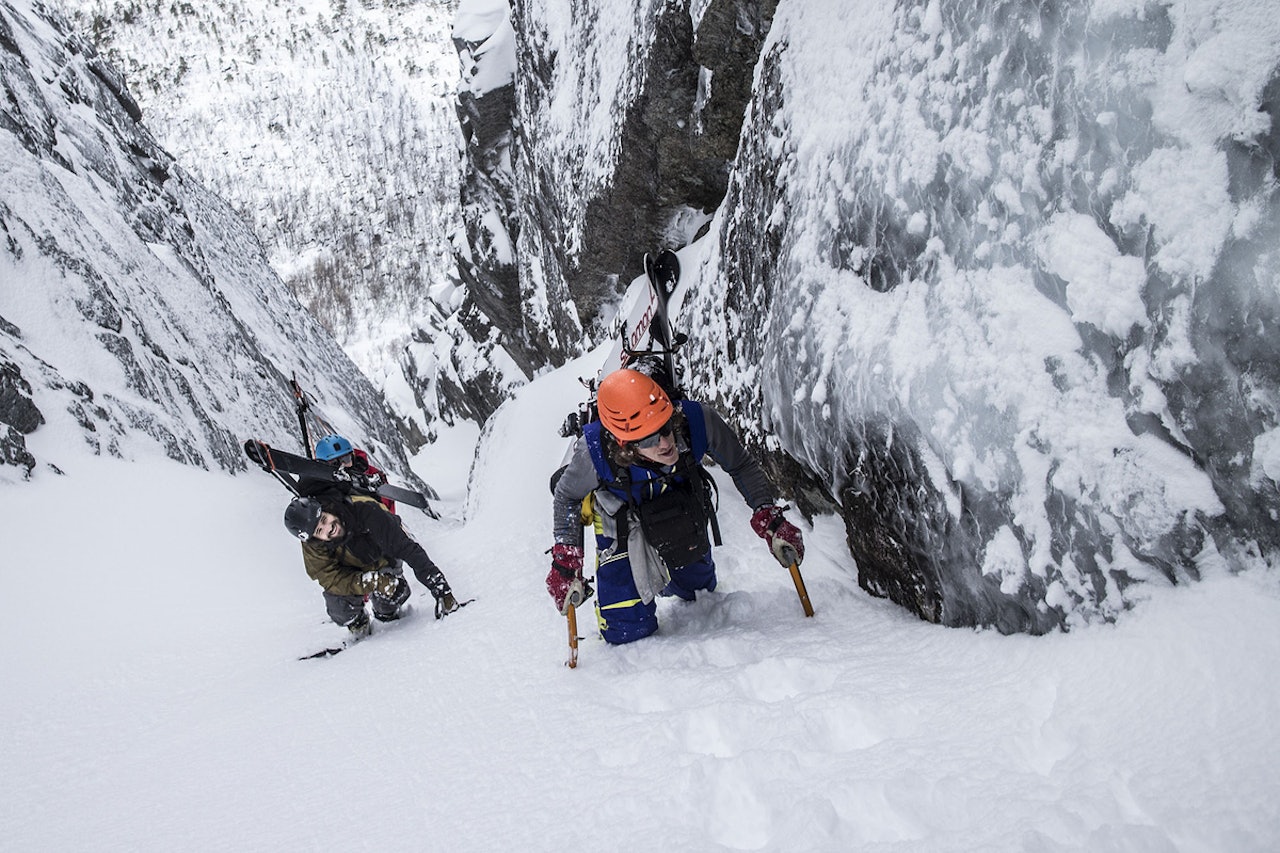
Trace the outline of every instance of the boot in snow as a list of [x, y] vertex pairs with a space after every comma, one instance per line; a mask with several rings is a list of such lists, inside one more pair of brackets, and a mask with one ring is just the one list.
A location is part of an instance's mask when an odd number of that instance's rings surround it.
[[370, 635], [372, 631], [370, 620], [367, 612], [362, 610], [347, 626], [352, 640], [358, 640]]

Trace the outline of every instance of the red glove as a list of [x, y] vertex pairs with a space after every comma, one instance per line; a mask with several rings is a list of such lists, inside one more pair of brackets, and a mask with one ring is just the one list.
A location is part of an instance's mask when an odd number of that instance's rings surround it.
[[750, 522], [753, 529], [770, 547], [772, 552], [781, 565], [788, 568], [794, 563], [798, 564], [803, 561], [804, 553], [803, 539], [800, 530], [786, 520], [783, 514], [785, 508], [770, 505], [758, 508], [753, 515]]
[[568, 605], [578, 606], [590, 598], [592, 591], [591, 585], [582, 579], [583, 551], [582, 547], [563, 543], [556, 543], [551, 550], [552, 556], [552, 567], [546, 579], [547, 588], [560, 612], [567, 615]]

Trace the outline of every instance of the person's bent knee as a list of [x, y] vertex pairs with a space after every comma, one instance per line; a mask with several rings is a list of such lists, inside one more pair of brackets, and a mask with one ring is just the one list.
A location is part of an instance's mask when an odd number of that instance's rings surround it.
[[381, 621], [392, 621], [400, 617], [400, 607], [409, 599], [411, 591], [408, 583], [403, 577], [399, 577], [394, 596], [386, 597], [374, 592], [370, 597], [370, 602], [374, 617]]
[[658, 628], [658, 620], [651, 614], [642, 614], [640, 618], [620, 618], [616, 616], [606, 616], [599, 609], [597, 613], [602, 638], [611, 645], [622, 645], [642, 639], [655, 633]]
[[357, 619], [364, 609], [364, 596], [344, 596], [325, 592], [324, 597], [327, 613], [331, 620], [337, 624], [344, 627], [350, 624], [353, 620]]

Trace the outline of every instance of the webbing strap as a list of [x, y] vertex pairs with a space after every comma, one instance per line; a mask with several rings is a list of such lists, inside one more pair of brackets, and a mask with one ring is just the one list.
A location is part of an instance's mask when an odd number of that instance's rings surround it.
[[601, 611], [607, 610], [627, 608], [643, 603], [643, 600], [639, 598], [628, 600], [626, 600], [612, 604], [598, 606]]

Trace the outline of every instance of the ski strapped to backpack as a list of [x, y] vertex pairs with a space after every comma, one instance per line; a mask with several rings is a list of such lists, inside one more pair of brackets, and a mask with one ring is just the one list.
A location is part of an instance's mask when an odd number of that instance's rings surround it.
[[[439, 514], [430, 506], [429, 500], [439, 500], [439, 494], [427, 483], [421, 492], [362, 477], [360, 473], [335, 467], [316, 459], [314, 450], [319, 437], [336, 436], [338, 432], [330, 421], [320, 411], [314, 400], [301, 386], [294, 373], [289, 381], [294, 401], [305, 457], [274, 448], [259, 440], [249, 439], [244, 442], [244, 450], [249, 459], [274, 476], [294, 495], [300, 495], [298, 482], [291, 475], [325, 481], [332, 480], [343, 489], [379, 496], [421, 509], [432, 518], [440, 518]], [[386, 480], [384, 474], [377, 479]]]
[[681, 373], [677, 359], [679, 348], [689, 340], [685, 334], [673, 332], [670, 316], [670, 303], [680, 284], [680, 263], [674, 251], [664, 250], [654, 255], [646, 253], [643, 258], [646, 286], [628, 309], [626, 302], [613, 328], [612, 336], [616, 339], [595, 378], [579, 380], [587, 391], [587, 399], [566, 417], [560, 428], [560, 435], [565, 438], [577, 438], [585, 425], [597, 420], [596, 395], [600, 379], [616, 370], [624, 367], [638, 370], [655, 379], [673, 401], [684, 398]]
[[[302, 444], [306, 458], [315, 459], [315, 449], [318, 442], [325, 437], [340, 435], [340, 431], [333, 425], [332, 421], [323, 414], [313, 397], [302, 388], [295, 375], [290, 378], [290, 387], [294, 396], [294, 403], [299, 423]], [[431, 500], [440, 500], [439, 494], [428, 484], [424, 483], [423, 493]]]
[[676, 335], [671, 325], [669, 310], [669, 301], [679, 284], [680, 276], [680, 265], [677, 255], [669, 250], [664, 250], [655, 257], [644, 255], [644, 269], [656, 299], [656, 316], [650, 331], [651, 340], [658, 345], [653, 351], [661, 356], [665, 370], [666, 382], [655, 377], [668, 393], [682, 396], [680, 378], [675, 361], [675, 351], [688, 340], [684, 335]]
[[[294, 373], [289, 382], [294, 395], [295, 407], [299, 422], [302, 444], [308, 457], [314, 459], [314, 447], [321, 437], [339, 433], [330, 421], [323, 416], [307, 393], [303, 390]], [[315, 421], [316, 429], [312, 429], [308, 421], [308, 417]]]
[[265, 471], [274, 475], [296, 495], [300, 494], [299, 483], [285, 475], [330, 482], [340, 489], [378, 497], [384, 497], [421, 509], [432, 518], [439, 518], [439, 514], [432, 508], [426, 495], [410, 489], [385, 483], [372, 489], [354, 481], [344, 469], [274, 448], [259, 440], [249, 439], [244, 442], [244, 451], [247, 457]]
[[306, 417], [310, 406], [306, 396], [296, 378], [296, 374], [293, 374], [290, 379], [291, 388], [294, 394], [295, 402], [295, 410], [298, 418], [302, 443], [308, 457], [315, 459], [313, 450], [315, 443], [309, 431]]

